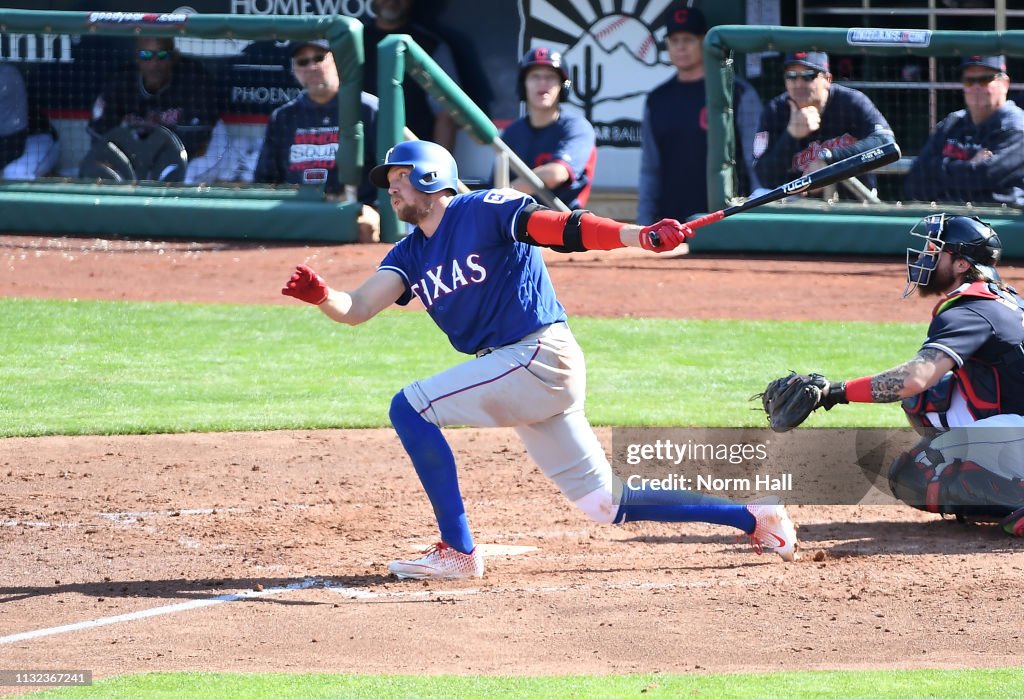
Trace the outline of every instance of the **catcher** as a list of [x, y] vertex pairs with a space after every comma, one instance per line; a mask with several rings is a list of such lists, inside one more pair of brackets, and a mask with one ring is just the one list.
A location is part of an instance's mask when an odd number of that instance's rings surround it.
[[772, 381], [760, 397], [772, 429], [783, 433], [801, 424], [815, 410], [849, 402], [882, 403], [900, 401], [910, 423], [923, 440], [895, 460], [889, 471], [890, 490], [901, 500], [918, 509], [965, 518], [996, 521], [1011, 535], [1024, 536], [1024, 344], [1024, 299], [1002, 281], [995, 268], [1001, 258], [1002, 244], [991, 227], [976, 217], [937, 214], [925, 217], [912, 228], [911, 235], [925, 240], [922, 250], [908, 248], [906, 297], [918, 289], [922, 296], [938, 296], [925, 342], [913, 358], [881, 373], [838, 382], [817, 374], [792, 374]]

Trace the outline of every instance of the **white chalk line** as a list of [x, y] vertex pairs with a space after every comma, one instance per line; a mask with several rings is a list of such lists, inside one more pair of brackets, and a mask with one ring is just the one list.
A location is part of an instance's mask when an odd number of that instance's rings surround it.
[[5, 520], [0, 520], [0, 526], [7, 527], [17, 527], [21, 526], [39, 528], [70, 528], [79, 526], [78, 522], [70, 523], [65, 523], [54, 525], [48, 522], [44, 521]]
[[140, 519], [163, 517], [206, 515], [225, 513], [235, 514], [249, 511], [243, 508], [190, 508], [188, 509], [177, 509], [158, 511], [114, 512], [102, 512], [94, 513], [100, 517], [115, 522], [127, 524], [135, 523]]
[[322, 584], [321, 580], [314, 578], [308, 578], [300, 582], [286, 586], [259, 590], [250, 590], [222, 595], [213, 598], [194, 600], [113, 616], [94, 619], [65, 625], [34, 630], [0, 637], [0, 645], [8, 644], [76, 631], [97, 628], [110, 625], [217, 605], [224, 603], [269, 596], [291, 591], [311, 588]]
[[570, 592], [587, 593], [594, 591], [664, 591], [719, 587], [738, 587], [760, 585], [761, 581], [743, 580], [704, 580], [660, 583], [638, 582], [606, 583], [596, 586], [578, 584], [563, 586], [465, 588], [461, 589], [407, 590], [386, 590], [380, 592], [337, 584], [318, 578], [307, 578], [300, 582], [263, 590], [249, 590], [221, 595], [213, 598], [194, 600], [128, 613], [18, 633], [0, 637], [1, 646], [60, 634], [93, 629], [111, 625], [214, 606], [225, 603], [260, 598], [298, 590], [321, 588], [334, 592], [354, 601], [385, 601], [389, 599], [444, 599], [490, 594], [544, 595]]

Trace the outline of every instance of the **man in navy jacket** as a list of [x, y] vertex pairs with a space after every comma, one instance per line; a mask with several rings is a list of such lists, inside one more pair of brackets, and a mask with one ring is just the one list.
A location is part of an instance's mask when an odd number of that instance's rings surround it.
[[905, 185], [907, 197], [915, 200], [984, 203], [1004, 203], [1024, 208], [1024, 111], [1007, 98], [1010, 82], [1003, 56], [967, 56], [961, 65], [964, 97], [966, 108], [953, 112], [940, 122], [919, 153], [906, 179]]

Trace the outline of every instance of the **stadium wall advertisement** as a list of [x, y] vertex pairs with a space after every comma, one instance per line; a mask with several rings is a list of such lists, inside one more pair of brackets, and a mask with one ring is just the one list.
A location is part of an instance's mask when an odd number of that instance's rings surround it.
[[[461, 73], [461, 86], [499, 128], [521, 115], [514, 89], [519, 57], [535, 45], [546, 45], [562, 52], [574, 82], [565, 109], [581, 112], [596, 126], [599, 150], [596, 188], [635, 189], [638, 169], [640, 120], [645, 94], [674, 73], [662, 44], [664, 31], [657, 25], [670, 0], [520, 0], [497, 3], [421, 0], [416, 5], [416, 21], [436, 31], [452, 45]], [[43, 113], [74, 123], [88, 119], [92, 103], [109, 71], [129, 59], [131, 40], [122, 38], [49, 34], [28, 35], [4, 34], [0, 39], [0, 60], [19, 64], [29, 84], [54, 83], [55, 75], [65, 87], [56, 94], [35, 96]], [[263, 123], [272, 110], [295, 96], [299, 90], [288, 69], [288, 58], [284, 42], [181, 38], [177, 42], [182, 53], [201, 59], [216, 79], [228, 112], [224, 120], [236, 124]], [[106, 12], [145, 12], [178, 14], [279, 15], [345, 15], [364, 20], [372, 19], [372, 0], [192, 0], [188, 3], [155, 1], [145, 3], [96, 0], [89, 2], [15, 2], [5, 3], [10, 9]], [[490, 153], [461, 134], [458, 155], [467, 162], [470, 177], [489, 175]]]

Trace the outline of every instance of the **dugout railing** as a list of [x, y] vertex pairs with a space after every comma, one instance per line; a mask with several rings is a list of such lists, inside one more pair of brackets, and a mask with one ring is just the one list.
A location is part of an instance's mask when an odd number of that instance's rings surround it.
[[[349, 242], [357, 240], [358, 201], [330, 201], [317, 186], [263, 187], [249, 183], [203, 182], [188, 186], [148, 182], [112, 183], [65, 175], [30, 181], [0, 181], [0, 229], [15, 232], [214, 238], [239, 238]], [[83, 36], [131, 37], [148, 36], [285, 42], [294, 39], [328, 39], [335, 56], [341, 82], [339, 97], [338, 180], [354, 188], [359, 184], [363, 162], [364, 125], [359, 119], [359, 94], [363, 84], [364, 51], [361, 22], [345, 16], [305, 17], [135, 13], [125, 12], [53, 12], [0, 9], [0, 34], [7, 35], [16, 54], [21, 42], [62, 37], [61, 48], [69, 52], [73, 39]], [[376, 47], [364, 47], [379, 52], [381, 66], [377, 91], [381, 102], [376, 132], [376, 160], [381, 163], [389, 147], [411, 136], [405, 128], [403, 80], [414, 79], [436, 99], [477, 142], [491, 146], [513, 171], [543, 189], [541, 181], [501, 140], [493, 122], [410, 36], [393, 34]], [[395, 242], [404, 233], [383, 190], [378, 197], [382, 241]], [[77, 116], [72, 128], [84, 138], [84, 118]], [[77, 151], [61, 158], [75, 163], [82, 153]], [[549, 204], [564, 208], [556, 199]]]
[[[980, 32], [869, 28], [831, 28], [723, 25], [710, 29], [703, 44], [707, 94], [709, 155], [706, 172], [711, 212], [735, 202], [733, 80], [742, 56], [763, 52], [826, 51], [833, 57], [856, 55], [887, 58], [911, 56], [944, 57], [954, 66], [961, 56], [1002, 54], [1010, 58], [1024, 58], [1024, 31]], [[893, 198], [880, 204], [834, 201], [806, 197], [768, 205], [714, 224], [692, 240], [691, 249], [707, 251], [762, 251], [796, 253], [875, 254], [904, 254], [909, 227], [923, 216], [940, 210], [977, 215], [992, 223], [1000, 233], [1008, 256], [1024, 257], [1024, 210], [1007, 206], [965, 205], [955, 202], [909, 202]], [[913, 144], [901, 143], [905, 157], [902, 167], [916, 154]], [[920, 119], [922, 130], [931, 127], [928, 114], [908, 115]], [[892, 168], [890, 177], [900, 177], [900, 168]], [[760, 96], [765, 102], [781, 90]]]
[[[450, 76], [407, 34], [396, 34], [387, 37], [377, 45], [379, 70], [377, 88], [380, 101], [376, 141], [378, 162], [383, 162], [389, 146], [412, 136], [423, 137], [421, 134], [405, 134], [405, 105], [402, 85], [406, 79], [413, 79], [450, 114], [460, 128], [468, 133], [480, 144], [489, 146], [496, 152], [495, 184], [507, 183], [509, 169], [530, 182], [538, 193], [537, 197], [550, 207], [567, 211], [568, 207], [545, 190], [543, 182], [501, 139], [497, 127]], [[381, 239], [387, 241], [397, 240], [400, 235], [397, 222], [390, 207], [390, 199], [383, 189], [379, 196], [378, 207], [381, 213]]]
[[[0, 181], [0, 231], [133, 236], [264, 239], [346, 242], [357, 240], [356, 220], [361, 206], [355, 201], [333, 201], [325, 197], [321, 186], [263, 187], [248, 184], [198, 183], [194, 186], [149, 183], [119, 184], [88, 182], [75, 178], [47, 178], [28, 182]], [[120, 12], [70, 12], [0, 9], [0, 33], [11, 35], [8, 41], [44, 41], [54, 38], [161, 36], [283, 42], [294, 39], [327, 39], [337, 60], [340, 80], [337, 172], [340, 183], [355, 188], [361, 177], [364, 132], [360, 116], [360, 92], [363, 80], [362, 24], [356, 19], [343, 16], [302, 17]]]

